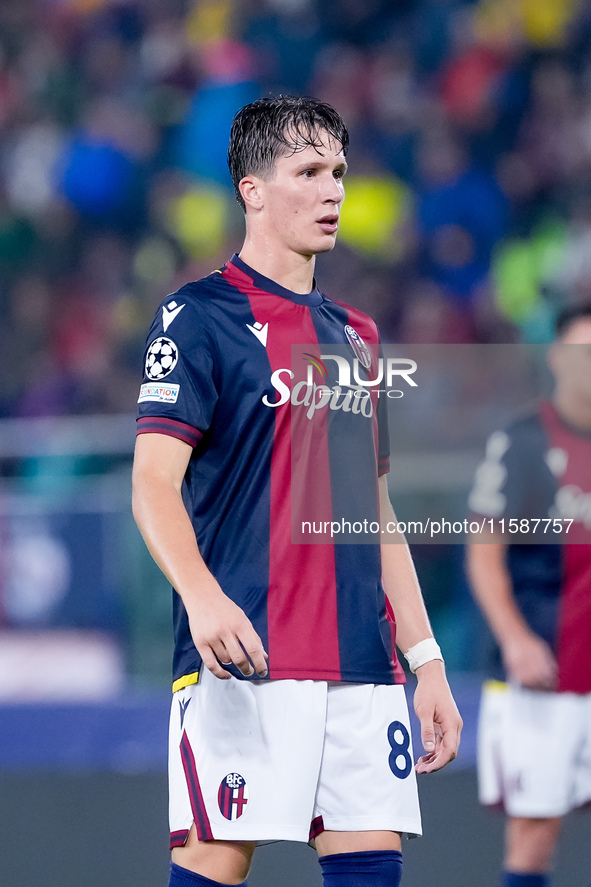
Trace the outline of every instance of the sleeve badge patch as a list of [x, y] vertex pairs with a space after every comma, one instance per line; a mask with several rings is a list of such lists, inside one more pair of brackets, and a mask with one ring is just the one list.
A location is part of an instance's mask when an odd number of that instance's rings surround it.
[[176, 403], [180, 388], [179, 384], [162, 385], [146, 383], [141, 386], [138, 403], [143, 403], [149, 401], [154, 401], [164, 403]]
[[175, 343], [170, 339], [166, 337], [159, 337], [150, 344], [146, 357], [145, 374], [151, 381], [157, 381], [167, 376], [175, 367], [178, 361], [179, 352]]

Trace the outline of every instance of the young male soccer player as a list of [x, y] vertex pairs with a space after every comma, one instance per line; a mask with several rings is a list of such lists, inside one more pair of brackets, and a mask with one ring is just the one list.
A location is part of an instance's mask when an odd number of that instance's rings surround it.
[[[562, 818], [569, 810], [591, 801], [591, 310], [590, 306], [569, 309], [558, 318], [556, 343], [550, 348], [549, 361], [556, 383], [553, 399], [489, 440], [486, 459], [479, 468], [470, 499], [471, 510], [488, 518], [522, 521], [521, 529], [535, 531], [535, 543], [506, 544], [507, 538], [469, 546], [468, 564], [473, 590], [498, 643], [508, 684], [491, 680], [483, 690], [479, 731], [479, 791], [483, 804], [502, 804], [508, 816], [502, 887], [548, 887], [553, 854]], [[562, 529], [561, 544], [551, 544], [555, 529]]]
[[419, 678], [414, 700], [426, 753], [416, 765], [417, 772], [433, 772], [456, 755], [462, 723], [447, 685], [440, 653], [430, 628], [407, 548], [399, 544], [379, 545], [291, 544], [291, 512], [306, 482], [313, 501], [317, 485], [342, 500], [343, 489], [357, 489], [359, 469], [337, 431], [353, 422], [352, 451], [371, 467], [369, 488], [377, 506], [378, 488], [384, 515], [393, 517], [387, 494], [388, 436], [375, 395], [361, 405], [349, 392], [313, 385], [314, 401], [292, 360], [291, 345], [303, 345], [319, 370], [319, 343], [348, 348], [363, 366], [378, 341], [375, 325], [365, 314], [327, 299], [314, 285], [315, 256], [334, 247], [342, 202], [348, 135], [335, 110], [313, 99], [282, 97], [257, 101], [237, 113], [232, 129], [228, 158], [238, 200], [246, 214], [246, 237], [240, 255], [201, 281], [190, 283], [162, 303], [149, 334], [134, 467], [134, 513], [151, 553], [174, 586], [175, 657], [170, 734], [170, 816], [172, 857], [170, 887], [215, 887], [245, 883], [256, 842], [315, 839], [326, 887], [392, 887], [400, 882], [400, 833], [421, 833], [402, 672], [396, 657], [384, 589], [396, 618], [398, 642]]

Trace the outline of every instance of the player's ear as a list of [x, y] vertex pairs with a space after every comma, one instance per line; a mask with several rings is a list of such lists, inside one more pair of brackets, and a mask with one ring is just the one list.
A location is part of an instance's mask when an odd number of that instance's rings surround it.
[[239, 182], [239, 189], [246, 207], [256, 210], [262, 209], [263, 203], [263, 195], [262, 180], [256, 176], [246, 176]]

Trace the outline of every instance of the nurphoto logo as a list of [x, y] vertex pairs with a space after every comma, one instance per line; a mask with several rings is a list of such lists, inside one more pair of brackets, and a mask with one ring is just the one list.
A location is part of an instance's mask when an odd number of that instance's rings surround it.
[[[393, 357], [373, 357], [368, 347], [359, 336], [352, 351], [357, 355], [352, 360], [347, 356], [337, 353], [334, 346], [319, 346], [328, 349], [317, 354], [302, 350], [295, 354], [293, 366], [297, 369], [302, 360], [306, 365], [306, 376], [302, 378], [302, 373], [286, 367], [279, 368], [272, 373], [270, 381], [276, 393], [275, 400], [266, 393], [262, 398], [262, 403], [268, 407], [277, 408], [289, 402], [294, 406], [306, 407], [306, 417], [311, 420], [316, 412], [325, 408], [358, 414], [370, 419], [374, 415], [377, 401], [382, 394], [393, 400], [404, 396], [404, 390], [393, 386], [401, 383], [410, 388], [416, 388], [418, 383], [412, 378], [417, 369], [417, 364], [413, 359]], [[321, 380], [318, 384], [314, 379], [315, 371]]]

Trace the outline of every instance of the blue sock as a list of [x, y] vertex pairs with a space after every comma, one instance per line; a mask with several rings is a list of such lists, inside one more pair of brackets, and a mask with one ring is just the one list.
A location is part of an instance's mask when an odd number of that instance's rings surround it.
[[[229, 887], [229, 885], [224, 885], [177, 865], [171, 862], [170, 867], [169, 887]], [[247, 887], [247, 880], [236, 886], [234, 887]]]
[[501, 883], [501, 887], [549, 887], [550, 883], [548, 875], [535, 873], [522, 873], [504, 872]]
[[367, 851], [352, 853], [344, 853], [325, 856], [319, 858], [323, 876], [323, 887], [398, 887], [402, 874], [402, 854], [398, 851]]

